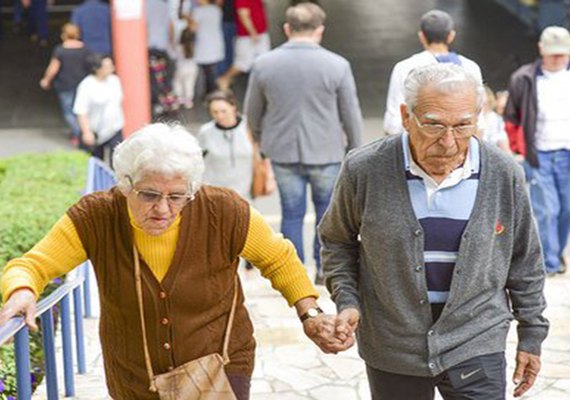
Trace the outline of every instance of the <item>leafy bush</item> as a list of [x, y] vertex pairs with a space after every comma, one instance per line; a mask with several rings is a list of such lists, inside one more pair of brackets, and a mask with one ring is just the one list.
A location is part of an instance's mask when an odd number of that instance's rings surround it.
[[[86, 182], [88, 156], [81, 152], [57, 152], [48, 154], [23, 155], [0, 160], [0, 278], [2, 269], [10, 259], [21, 256], [43, 237], [54, 223], [63, 215], [68, 208], [80, 198]], [[16, 393], [14, 347], [11, 342], [0, 347], [0, 400], [15, 399]], [[44, 375], [43, 355], [40, 332], [31, 332], [30, 337], [30, 351], [31, 365], [30, 378], [35, 387], [39, 384]], [[61, 280], [56, 280], [47, 287], [42, 296], [46, 296], [60, 284]]]

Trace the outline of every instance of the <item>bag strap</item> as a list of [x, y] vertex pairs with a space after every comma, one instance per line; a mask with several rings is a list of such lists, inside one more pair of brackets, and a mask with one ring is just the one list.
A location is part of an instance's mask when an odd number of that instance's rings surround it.
[[[142, 282], [139, 257], [137, 249], [135, 245], [133, 245], [133, 253], [135, 268], [135, 278], [137, 297], [137, 301], [139, 310], [143, 340], [145, 363], [150, 384], [149, 390], [156, 393], [158, 390], [155, 384], [154, 374], [148, 346], [145, 322], [142, 289]], [[235, 312], [237, 307], [238, 293], [238, 276], [236, 272], [234, 283], [234, 292], [232, 304], [224, 336], [223, 346], [222, 350], [223, 364], [226, 365], [230, 362], [229, 353], [229, 345], [233, 324], [235, 317]]]
[[139, 259], [138, 252], [135, 245], [133, 245], [133, 252], [135, 268], [135, 279], [137, 296], [137, 300], [140, 316], [141, 326], [143, 338], [143, 345], [144, 349], [145, 363], [150, 383], [149, 391], [153, 392], [158, 392], [154, 380], [154, 374], [148, 348], [143, 304], [142, 287], [140, 267], [140, 263]]

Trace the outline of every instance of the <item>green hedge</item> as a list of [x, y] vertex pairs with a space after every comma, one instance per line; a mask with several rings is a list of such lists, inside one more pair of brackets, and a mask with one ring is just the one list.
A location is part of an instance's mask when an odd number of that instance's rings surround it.
[[[0, 278], [2, 269], [10, 259], [21, 256], [43, 237], [54, 223], [65, 213], [66, 209], [80, 198], [86, 182], [88, 154], [80, 152], [55, 152], [57, 153], [22, 155], [0, 160]], [[6, 344], [0, 348], [0, 400], [13, 399], [16, 395], [14, 355], [13, 344]], [[32, 366], [29, 377], [36, 385], [43, 379], [43, 355], [41, 347], [41, 336], [37, 333], [32, 333], [30, 347]], [[43, 297], [52, 291], [59, 282], [54, 282], [47, 287]]]

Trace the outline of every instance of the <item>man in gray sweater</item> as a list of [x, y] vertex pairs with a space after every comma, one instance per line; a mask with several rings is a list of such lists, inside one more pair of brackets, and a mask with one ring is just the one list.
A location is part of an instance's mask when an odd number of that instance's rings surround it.
[[319, 226], [322, 248], [323, 267], [328, 287], [337, 306], [336, 336], [349, 341], [356, 330], [360, 354], [366, 363], [373, 400], [433, 399], [436, 386], [445, 399], [505, 400], [506, 382], [505, 344], [511, 320], [517, 319], [518, 342], [514, 380], [516, 398], [532, 387], [540, 368], [540, 349], [548, 331], [548, 322], [544, 317], [544, 263], [521, 168], [509, 157], [475, 138], [477, 117], [481, 109], [483, 92], [480, 81], [457, 65], [434, 64], [414, 69], [405, 81], [405, 103], [400, 108], [405, 133], [379, 140], [349, 153], [343, 164], [330, 205]]
[[[245, 99], [245, 113], [255, 139], [261, 141], [261, 151], [271, 159], [280, 195], [282, 214], [281, 232], [292, 241], [300, 257], [304, 262], [303, 241], [303, 222], [306, 210], [306, 196], [307, 186], [311, 187], [312, 198], [316, 213], [317, 224], [328, 205], [341, 162], [347, 151], [360, 146], [362, 142], [362, 119], [354, 80], [349, 63], [346, 59], [321, 47], [320, 43], [323, 35], [325, 14], [319, 6], [309, 3], [302, 3], [287, 9], [284, 31], [289, 40], [283, 45], [258, 58], [254, 63]], [[320, 272], [320, 244], [315, 236], [314, 250], [317, 272], [316, 282], [320, 283], [322, 279]]]

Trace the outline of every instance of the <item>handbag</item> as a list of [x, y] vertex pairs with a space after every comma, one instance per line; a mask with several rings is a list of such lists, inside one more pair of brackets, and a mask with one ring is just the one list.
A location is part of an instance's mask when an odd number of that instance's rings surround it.
[[262, 196], [266, 196], [271, 194], [275, 191], [276, 185], [269, 160], [263, 157], [259, 151], [254, 151], [253, 162], [253, 175], [251, 193], [252, 198], [256, 198]]
[[142, 284], [139, 258], [137, 248], [133, 246], [135, 265], [135, 278], [137, 295], [143, 339], [145, 362], [150, 384], [149, 390], [158, 394], [161, 400], [237, 400], [223, 367], [230, 362], [228, 351], [230, 337], [237, 303], [238, 291], [238, 279], [236, 274], [234, 285], [234, 292], [233, 301], [224, 336], [222, 355], [213, 353], [188, 362], [166, 373], [154, 375], [148, 347], [146, 332], [142, 292]]

